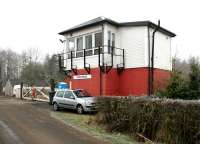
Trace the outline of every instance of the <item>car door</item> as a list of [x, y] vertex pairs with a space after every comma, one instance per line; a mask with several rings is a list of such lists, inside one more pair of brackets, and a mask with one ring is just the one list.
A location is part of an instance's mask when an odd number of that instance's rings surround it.
[[56, 100], [57, 104], [61, 107], [63, 107], [64, 100], [63, 96], [64, 98], [64, 91], [57, 91], [56, 96]]
[[64, 95], [64, 104], [66, 108], [73, 109], [76, 107], [76, 100], [74, 95], [72, 91], [66, 91]]

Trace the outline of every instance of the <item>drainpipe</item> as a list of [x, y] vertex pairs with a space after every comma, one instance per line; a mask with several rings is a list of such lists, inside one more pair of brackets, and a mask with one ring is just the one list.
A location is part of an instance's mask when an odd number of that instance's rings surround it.
[[157, 27], [154, 29], [152, 36], [152, 49], [151, 64], [151, 89], [150, 94], [152, 95], [153, 94], [154, 84], [154, 48], [155, 34], [158, 30], [160, 26], [160, 21], [159, 19]]
[[[102, 96], [103, 92], [103, 79], [102, 81], [103, 76], [101, 68], [100, 59], [100, 53], [101, 55], [100, 50], [100, 46], [99, 48], [99, 67], [100, 81], [100, 88], [99, 86], [100, 90], [100, 96]], [[104, 22], [102, 25], [102, 56], [103, 56], [102, 59], [103, 69], [104, 67], [104, 58], [103, 54], [104, 56], [103, 52], [104, 54]]]
[[98, 56], [99, 70], [99, 83], [100, 81], [99, 86], [99, 91], [101, 97], [102, 94], [102, 73], [101, 69], [100, 56], [101, 55], [100, 50], [100, 45], [98, 48]]
[[150, 60], [151, 62], [150, 57], [150, 31], [149, 24], [147, 28], [148, 38], [148, 85], [147, 92], [149, 97], [151, 94], [151, 85], [150, 87], [151, 83], [151, 76], [150, 75], [151, 71]]

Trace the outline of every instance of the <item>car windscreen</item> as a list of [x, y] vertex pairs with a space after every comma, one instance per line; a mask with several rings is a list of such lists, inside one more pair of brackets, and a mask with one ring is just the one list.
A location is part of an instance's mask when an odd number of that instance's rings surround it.
[[88, 97], [92, 97], [91, 96], [87, 91], [83, 90], [74, 90], [74, 92], [78, 98]]
[[56, 96], [57, 97], [63, 97], [64, 93], [64, 91], [57, 91]]

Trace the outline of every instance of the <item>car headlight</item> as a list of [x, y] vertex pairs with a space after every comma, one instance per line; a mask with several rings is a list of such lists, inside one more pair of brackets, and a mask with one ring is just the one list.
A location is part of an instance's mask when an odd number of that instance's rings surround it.
[[86, 106], [91, 106], [91, 102], [87, 101], [85, 102]]

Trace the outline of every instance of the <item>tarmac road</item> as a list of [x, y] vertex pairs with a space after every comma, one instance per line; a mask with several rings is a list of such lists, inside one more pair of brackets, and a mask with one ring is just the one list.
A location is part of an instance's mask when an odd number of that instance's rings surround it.
[[22, 101], [17, 99], [6, 97], [0, 96], [0, 144], [99, 144], [103, 143], [103, 142], [87, 134], [81, 132], [71, 127], [66, 125], [59, 121], [51, 117], [50, 114], [51, 110], [47, 103], [27, 101]]

